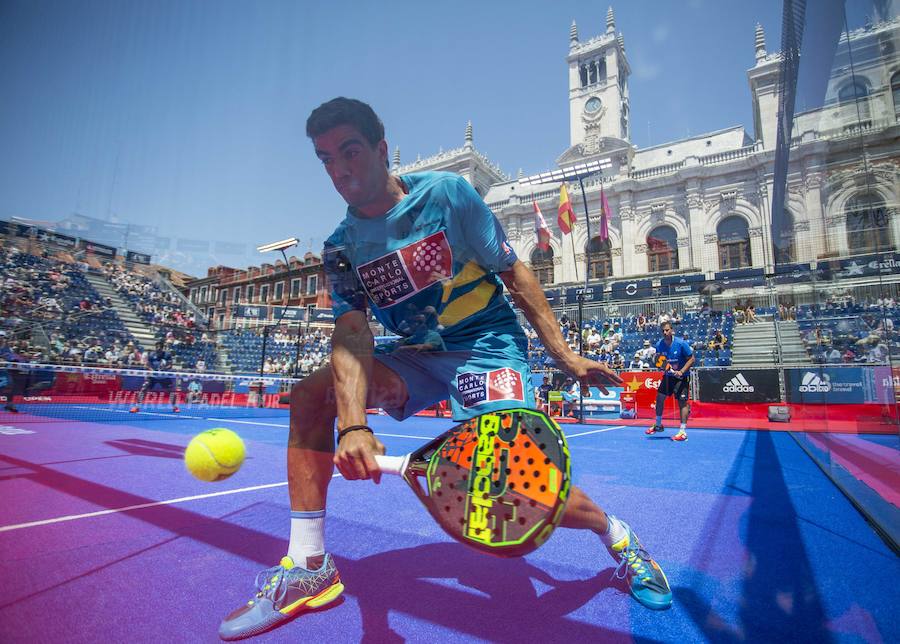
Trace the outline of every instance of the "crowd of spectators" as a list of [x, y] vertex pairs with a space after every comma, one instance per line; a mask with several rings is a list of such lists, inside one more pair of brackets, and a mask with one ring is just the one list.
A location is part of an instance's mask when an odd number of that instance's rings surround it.
[[[658, 327], [665, 322], [671, 322], [677, 335], [689, 343], [700, 355], [709, 354], [712, 364], [719, 364], [721, 359], [730, 361], [730, 331], [732, 324], [729, 317], [720, 313], [712, 314], [708, 310], [683, 314], [673, 309], [659, 312], [648, 310], [635, 315], [620, 317], [601, 322], [595, 317], [585, 321], [581, 328], [564, 313], [558, 320], [560, 332], [572, 350], [577, 352], [581, 344], [585, 356], [594, 360], [605, 362], [617, 370], [649, 370], [654, 368], [656, 351], [654, 346], [662, 338]], [[552, 365], [536, 332], [527, 323], [524, 328], [529, 344], [529, 361], [533, 369], [542, 370]]]
[[[0, 332], [17, 344], [18, 351], [33, 360], [83, 364], [117, 364], [131, 337], [111, 308], [111, 303], [96, 292], [84, 276], [84, 267], [57, 259], [44, 250], [37, 254], [31, 254], [11, 245], [0, 250], [0, 270], [3, 286], [0, 296]], [[116, 355], [114, 360], [108, 355], [111, 351]]]
[[895, 332], [894, 320], [898, 312], [893, 298], [879, 298], [869, 303], [858, 304], [851, 293], [831, 294], [822, 304], [800, 307], [798, 324], [804, 344], [813, 362], [831, 364], [852, 364], [856, 363], [883, 364], [889, 361], [891, 354], [900, 352], [900, 339]]
[[107, 262], [103, 265], [102, 272], [118, 294], [131, 303], [138, 315], [148, 324], [192, 328], [198, 325], [194, 314], [186, 310], [185, 302], [178, 294], [162, 288], [152, 280], [136, 273], [127, 271], [123, 266]]
[[261, 363], [263, 373], [288, 376], [306, 376], [327, 363], [330, 353], [330, 335], [320, 328], [300, 336], [299, 343], [296, 335], [281, 331], [272, 332], [266, 340], [265, 357], [263, 355], [263, 342], [261, 333], [249, 330], [226, 332], [220, 334], [220, 341], [227, 351], [229, 359], [237, 373], [259, 373]]

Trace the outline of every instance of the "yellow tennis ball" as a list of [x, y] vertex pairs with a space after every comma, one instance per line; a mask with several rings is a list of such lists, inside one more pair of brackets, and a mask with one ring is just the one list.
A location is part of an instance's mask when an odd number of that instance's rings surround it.
[[203, 432], [194, 437], [187, 446], [184, 457], [186, 468], [197, 479], [210, 482], [225, 480], [240, 469], [245, 457], [245, 447], [241, 438], [233, 431], [223, 428], [215, 428]]

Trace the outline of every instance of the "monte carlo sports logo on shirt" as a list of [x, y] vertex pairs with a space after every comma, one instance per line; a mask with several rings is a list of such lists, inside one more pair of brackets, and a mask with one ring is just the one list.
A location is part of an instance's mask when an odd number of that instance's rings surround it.
[[360, 266], [358, 272], [361, 281], [373, 302], [379, 308], [389, 307], [411, 296], [429, 286], [452, 276], [452, 254], [444, 231], [440, 231]]
[[464, 407], [470, 407], [486, 402], [501, 400], [511, 400], [524, 401], [524, 392], [521, 374], [515, 370], [508, 367], [486, 372], [468, 372], [457, 375], [457, 388], [461, 395]]

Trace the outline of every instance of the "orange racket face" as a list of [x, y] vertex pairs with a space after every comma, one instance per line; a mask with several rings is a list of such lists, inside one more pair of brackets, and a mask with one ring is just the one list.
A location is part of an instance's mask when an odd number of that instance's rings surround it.
[[555, 422], [541, 412], [524, 408], [480, 415], [458, 426], [421, 450], [426, 463], [424, 474], [425, 490], [413, 486], [433, 516], [450, 536], [477, 549], [501, 556], [520, 556], [530, 552], [545, 542], [562, 518], [570, 487], [570, 458], [564, 435]]

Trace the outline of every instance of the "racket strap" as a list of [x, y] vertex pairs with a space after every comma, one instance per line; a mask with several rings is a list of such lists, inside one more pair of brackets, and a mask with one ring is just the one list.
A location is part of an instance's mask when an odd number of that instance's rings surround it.
[[370, 433], [374, 433], [371, 427], [364, 425], [352, 425], [339, 430], [338, 433], [337, 439], [339, 443], [340, 441], [347, 433], [360, 430], [369, 432]]

